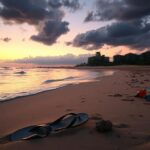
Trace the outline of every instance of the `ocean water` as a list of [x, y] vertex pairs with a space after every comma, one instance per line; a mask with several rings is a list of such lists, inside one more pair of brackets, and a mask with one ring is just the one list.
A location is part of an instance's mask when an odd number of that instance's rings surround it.
[[98, 77], [106, 76], [114, 74], [113, 73], [113, 71], [103, 71], [99, 73], [97, 72], [86, 70], [71, 69], [67, 69], [39, 68], [19, 68], [11, 67], [9, 68], [5, 67], [1, 67], [0, 70], [0, 99], [1, 103], [3, 101], [10, 100], [17, 97], [35, 94], [44, 91], [56, 89], [70, 84], [75, 84], [97, 80]]

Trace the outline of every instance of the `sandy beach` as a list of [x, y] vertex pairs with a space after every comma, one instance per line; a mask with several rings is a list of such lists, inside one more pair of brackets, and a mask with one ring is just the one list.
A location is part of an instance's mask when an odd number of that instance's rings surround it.
[[[88, 83], [83, 83], [75, 85], [71, 85], [51, 91], [49, 91], [30, 96], [20, 98], [10, 101], [0, 103], [0, 135], [1, 137], [24, 127], [37, 124], [41, 124], [53, 121], [65, 114], [72, 112], [76, 113], [83, 112], [87, 113], [89, 116], [89, 121], [84, 125], [58, 133], [54, 135], [49, 135], [48, 137], [40, 139], [18, 141], [5, 144], [0, 144], [0, 150], [34, 150], [32, 149], [41, 150], [68, 150], [66, 149], [75, 150], [129, 150], [150, 150], [150, 122], [149, 118], [150, 114], [150, 102], [148, 102], [144, 99], [135, 97], [137, 91], [150, 86], [150, 67], [138, 67], [140, 66], [132, 67], [125, 67], [107, 67], [83, 68], [86, 69], [92, 69], [99, 72], [102, 69], [111, 70], [115, 70], [115, 75], [104, 77], [97, 81]], [[109, 133], [98, 133], [95, 129], [96, 122], [101, 119], [110, 120], [113, 124], [113, 131]], [[121, 127], [116, 126], [119, 124], [125, 125]]]

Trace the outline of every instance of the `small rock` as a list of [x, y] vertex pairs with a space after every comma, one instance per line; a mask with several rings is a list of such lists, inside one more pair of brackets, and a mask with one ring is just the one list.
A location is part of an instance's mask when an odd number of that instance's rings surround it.
[[112, 126], [113, 126], [111, 121], [107, 120], [108, 121], [102, 120], [100, 122], [99, 120], [96, 124], [96, 130], [99, 132], [104, 133], [112, 131]]

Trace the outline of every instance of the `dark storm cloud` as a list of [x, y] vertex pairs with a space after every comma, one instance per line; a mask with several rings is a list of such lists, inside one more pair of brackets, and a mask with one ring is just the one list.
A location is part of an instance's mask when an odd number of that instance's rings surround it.
[[150, 23], [145, 21], [144, 23], [142, 20], [135, 20], [137, 21], [127, 22], [122, 22], [114, 23], [111, 25], [106, 26], [98, 29], [96, 30], [92, 30], [82, 34], [77, 35], [74, 40], [72, 44], [75, 46], [80, 47], [82, 47], [89, 50], [96, 49], [98, 49], [104, 46], [105, 44], [115, 46], [127, 46], [133, 48], [139, 49], [141, 50], [146, 48], [150, 48]]
[[49, 0], [49, 5], [53, 8], [59, 8], [63, 6], [71, 9], [72, 10], [76, 10], [80, 8], [80, 5], [79, 0]]
[[63, 21], [47, 21], [44, 26], [43, 30], [37, 35], [34, 35], [30, 38], [33, 40], [41, 42], [45, 44], [50, 45], [56, 42], [57, 38], [63, 34], [67, 33], [69, 31], [68, 24], [70, 23]]
[[91, 21], [96, 20], [96, 16], [93, 11], [89, 12], [88, 13], [84, 21], [84, 22], [88, 22]]
[[70, 10], [75, 10], [79, 9], [80, 5], [78, 0], [0, 0], [0, 16], [4, 21], [6, 23], [10, 24], [15, 23], [19, 24], [23, 23], [27, 23], [35, 26], [39, 33], [36, 35], [31, 36], [31, 39], [35, 41], [41, 42], [48, 45], [54, 44], [59, 37], [63, 34], [67, 33], [69, 31], [68, 27], [69, 23], [62, 20], [65, 14], [63, 10], [59, 8], [62, 7], [66, 7], [72, 9]]
[[39, 22], [39, 21], [44, 19], [49, 16], [48, 15], [52, 13], [53, 12], [46, 10], [45, 5], [46, 1], [44, 0], [43, 1], [43, 5], [40, 5], [39, 0], [36, 3], [36, 0], [0, 0], [0, 2], [2, 6], [0, 10], [0, 16], [8, 21], [16, 22], [18, 23], [22, 23], [26, 22], [30, 24], [35, 24]]
[[95, 10], [90, 11], [87, 15], [84, 21], [86, 22], [93, 21], [115, 21], [115, 23], [113, 23], [104, 27], [100, 28], [96, 30], [92, 30], [82, 34], [77, 35], [74, 40], [72, 44], [75, 46], [80, 47], [80, 46], [86, 49], [90, 50], [95, 49], [99, 49], [105, 45], [118, 46], [128, 46], [126, 47], [142, 50], [150, 48], [150, 16], [150, 0], [96, 0], [95, 6]]
[[114, 20], [112, 19], [119, 20], [131, 20], [141, 18], [150, 15], [150, 0], [97, 0], [96, 3], [96, 10], [88, 13], [86, 19], [85, 17], [85, 22], [92, 21], [100, 21]]
[[50, 7], [55, 8], [60, 8], [62, 6], [62, 2], [59, 0], [49, 0], [48, 4], [49, 4]]
[[18, 23], [22, 23], [26, 22], [30, 24], [36, 24], [45, 19], [57, 19], [57, 16], [58, 18], [61, 17], [56, 15], [58, 14], [61, 15], [62, 18], [64, 16], [64, 12], [57, 8], [64, 6], [75, 10], [77, 10], [80, 6], [78, 0], [40, 0], [42, 1], [38, 0], [0, 0], [1, 7], [0, 8], [0, 16], [8, 21], [16, 22]]
[[73, 10], [77, 10], [81, 7], [80, 6], [79, 0], [63, 0], [62, 2], [64, 6], [72, 9]]

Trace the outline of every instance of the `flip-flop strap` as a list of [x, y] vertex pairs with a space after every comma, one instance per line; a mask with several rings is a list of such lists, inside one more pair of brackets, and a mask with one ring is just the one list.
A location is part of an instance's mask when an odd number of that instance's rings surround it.
[[70, 113], [66, 114], [54, 121], [55, 122], [50, 123], [50, 125], [53, 124], [59, 123], [61, 121], [66, 117], [69, 116], [77, 116], [77, 114], [73, 113]]
[[[46, 126], [42, 126], [44, 127], [42, 128], [46, 127], [44, 128], [48, 131], [47, 132], [45, 136], [46, 136], [47, 134], [48, 136], [51, 131], [51, 126], [49, 126], [49, 125], [56, 124], [60, 122], [65, 118], [68, 116], [74, 116], [70, 123], [65, 127], [60, 129], [55, 130], [58, 131], [64, 129], [69, 128], [74, 124], [77, 119], [77, 115], [79, 117], [77, 114], [73, 113], [69, 113], [67, 114], [66, 114], [59, 118], [53, 122]], [[31, 130], [32, 133], [36, 133], [38, 135], [37, 131], [36, 130], [40, 129], [40, 126], [34, 126], [36, 127]]]
[[71, 128], [76, 121], [79, 116], [77, 118], [77, 115], [75, 116], [74, 117], [70, 123], [66, 128]]
[[61, 128], [54, 131], [58, 131], [66, 129], [71, 128], [76, 121], [77, 120], [77, 116], [73, 117], [71, 121], [68, 125], [63, 128]]
[[[37, 126], [34, 128], [30, 130], [30, 132], [34, 133], [40, 136], [40, 135], [43, 135], [43, 136], [48, 136], [51, 131], [51, 127], [50, 126], [46, 126], [46, 125], [45, 126]], [[43, 130], [43, 131], [42, 131]], [[45, 130], [45, 131], [44, 131]], [[43, 133], [42, 133], [43, 132]]]

